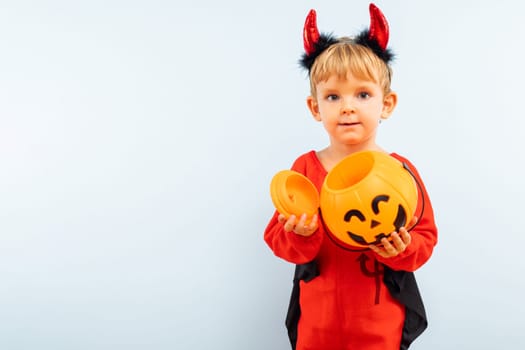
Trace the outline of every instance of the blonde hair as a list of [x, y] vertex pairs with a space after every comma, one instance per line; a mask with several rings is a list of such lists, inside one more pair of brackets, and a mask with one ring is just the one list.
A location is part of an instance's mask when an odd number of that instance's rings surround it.
[[344, 37], [339, 39], [339, 41], [328, 48], [320, 55], [316, 59], [310, 70], [310, 88], [312, 97], [316, 98], [316, 85], [320, 82], [328, 80], [331, 75], [336, 75], [341, 78], [345, 78], [349, 72], [360, 79], [372, 81], [379, 84], [382, 88], [385, 95], [391, 91], [391, 79], [392, 73], [391, 68], [370, 49], [362, 45], [355, 43], [352, 39]]

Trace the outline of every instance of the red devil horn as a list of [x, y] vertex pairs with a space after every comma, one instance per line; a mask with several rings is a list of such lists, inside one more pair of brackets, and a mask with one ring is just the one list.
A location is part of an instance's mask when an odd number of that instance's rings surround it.
[[310, 54], [314, 51], [316, 42], [318, 42], [320, 35], [317, 27], [316, 14], [315, 10], [311, 9], [306, 18], [303, 31], [303, 39], [304, 47], [306, 54]]
[[370, 19], [369, 40], [376, 40], [382, 50], [385, 50], [387, 46], [389, 38], [389, 28], [388, 23], [385, 17], [378, 7], [371, 3], [369, 7]]

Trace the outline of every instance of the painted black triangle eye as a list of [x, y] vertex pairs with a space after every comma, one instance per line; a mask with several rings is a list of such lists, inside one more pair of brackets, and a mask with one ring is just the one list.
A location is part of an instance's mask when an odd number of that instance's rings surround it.
[[388, 202], [389, 198], [389, 196], [387, 195], [377, 195], [372, 201], [372, 208], [373, 212], [377, 215], [379, 212], [379, 203], [382, 202]]
[[344, 218], [345, 222], [350, 222], [351, 218], [355, 216], [356, 217], [361, 221], [365, 221], [365, 217], [359, 210], [353, 209], [354, 210], [350, 210], [345, 214]]

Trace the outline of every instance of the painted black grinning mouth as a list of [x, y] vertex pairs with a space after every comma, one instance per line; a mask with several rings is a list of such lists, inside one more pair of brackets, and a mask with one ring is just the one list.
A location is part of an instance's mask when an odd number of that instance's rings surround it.
[[383, 238], [389, 238], [391, 234], [386, 235], [388, 234], [381, 233], [375, 236], [375, 240], [371, 242], [367, 242], [362, 236], [355, 234], [349, 231], [347, 231], [347, 233], [351, 239], [357, 243], [364, 245], [368, 245], [372, 244], [376, 245], [380, 243]]

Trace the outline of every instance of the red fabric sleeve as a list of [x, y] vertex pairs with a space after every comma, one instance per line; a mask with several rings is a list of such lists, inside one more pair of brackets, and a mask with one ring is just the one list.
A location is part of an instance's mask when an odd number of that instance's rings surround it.
[[276, 212], [267, 227], [264, 234], [264, 239], [275, 255], [289, 262], [296, 264], [302, 264], [312, 261], [317, 255], [321, 246], [323, 235], [318, 229], [313, 235], [306, 237], [298, 235], [293, 232], [285, 232], [282, 224], [277, 221], [278, 213]]
[[[275, 212], [264, 232], [264, 238], [266, 242], [275, 255], [289, 262], [296, 264], [302, 264], [312, 261], [317, 255], [323, 242], [324, 233], [319, 229], [312, 235], [308, 237], [298, 235], [293, 232], [285, 232], [283, 225], [278, 222], [277, 218], [279, 213]], [[312, 164], [307, 159], [313, 155], [307, 153], [296, 160], [292, 166], [291, 169], [305, 175], [317, 186], [318, 192], [324, 179], [325, 173], [324, 169], [312, 168]]]
[[377, 255], [377, 260], [386, 265], [394, 270], [415, 271], [425, 263], [430, 257], [437, 242], [437, 228], [435, 223], [432, 205], [423, 182], [415, 167], [406, 159], [396, 154], [393, 154], [394, 157], [405, 163], [410, 169], [419, 184], [418, 188], [419, 196], [418, 204], [415, 215], [420, 219], [416, 225], [410, 232], [412, 239], [410, 244], [404, 252], [395, 257], [389, 258], [383, 258]]

